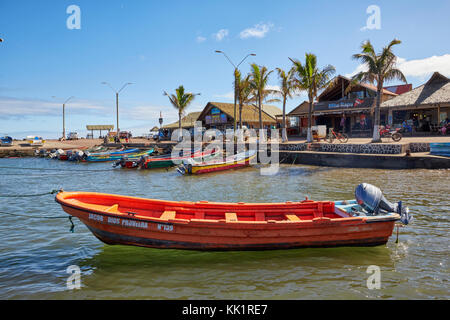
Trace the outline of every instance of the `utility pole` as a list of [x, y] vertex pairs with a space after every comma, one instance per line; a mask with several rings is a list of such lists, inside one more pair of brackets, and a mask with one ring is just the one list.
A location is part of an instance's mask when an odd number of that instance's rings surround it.
[[237, 80], [237, 74], [239, 71], [238, 67], [245, 61], [247, 57], [252, 56], [256, 56], [256, 54], [251, 53], [244, 57], [238, 65], [235, 65], [231, 60], [223, 51], [217, 50], [214, 52], [223, 54], [226, 58], [231, 64], [234, 68], [234, 75], [235, 79], [234, 84], [234, 135], [236, 134], [237, 118], [236, 120], [237, 114], [236, 116], [237, 110], [237, 97], [238, 93]]
[[[65, 102], [63, 104], [63, 115], [62, 113], [63, 117], [62, 116], [63, 120], [63, 126], [62, 137], [64, 140], [66, 136], [65, 133], [65, 107], [66, 103], [69, 103], [67, 102], [75, 97], [72, 96], [65, 100]], [[52, 98], [57, 98], [54, 96], [52, 96]]]
[[117, 138], [119, 138], [120, 129], [119, 128], [119, 93], [128, 85], [134, 84], [132, 83], [125, 83], [120, 90], [116, 90], [107, 82], [103, 82], [101, 83], [108, 86], [115, 92], [116, 96], [116, 115], [117, 133]]

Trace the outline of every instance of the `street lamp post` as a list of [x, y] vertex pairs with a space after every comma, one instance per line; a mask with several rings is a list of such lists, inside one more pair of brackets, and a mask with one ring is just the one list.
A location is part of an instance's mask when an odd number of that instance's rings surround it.
[[256, 54], [252, 53], [249, 54], [244, 57], [238, 65], [235, 65], [231, 60], [223, 51], [217, 50], [214, 52], [223, 54], [226, 58], [232, 65], [234, 68], [234, 74], [235, 78], [234, 85], [234, 133], [235, 135], [236, 131], [236, 126], [237, 122], [236, 118], [237, 100], [237, 89], [238, 91], [237, 82], [237, 74], [239, 70], [238, 67], [250, 56], [256, 56]]
[[[62, 137], [64, 141], [65, 139], [65, 104], [70, 100], [75, 97], [72, 96], [68, 98], [63, 104], [63, 128]], [[57, 97], [53, 96], [51, 97], [55, 98]]]
[[128, 85], [134, 84], [132, 83], [125, 83], [120, 90], [116, 90], [107, 82], [103, 82], [101, 83], [108, 86], [115, 92], [116, 96], [116, 111], [117, 129], [117, 136], [119, 139], [119, 131], [120, 133], [119, 126], [119, 93]]

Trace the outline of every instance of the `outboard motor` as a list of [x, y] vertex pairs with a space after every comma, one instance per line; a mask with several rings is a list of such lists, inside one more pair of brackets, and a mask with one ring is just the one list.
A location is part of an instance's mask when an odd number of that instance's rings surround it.
[[401, 222], [406, 225], [408, 224], [412, 217], [410, 216], [408, 207], [403, 207], [401, 201], [394, 204], [386, 200], [382, 193], [380, 189], [372, 185], [366, 183], [362, 183], [356, 187], [355, 192], [355, 197], [359, 205], [369, 213], [374, 215], [378, 215], [381, 210], [388, 212], [394, 212], [398, 213], [401, 217]]

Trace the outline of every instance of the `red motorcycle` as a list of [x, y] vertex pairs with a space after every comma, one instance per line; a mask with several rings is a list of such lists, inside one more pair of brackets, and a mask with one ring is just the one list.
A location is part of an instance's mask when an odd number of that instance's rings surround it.
[[400, 128], [399, 128], [395, 130], [391, 130], [390, 126], [386, 125], [388, 126], [383, 127], [382, 125], [379, 130], [380, 138], [392, 138], [393, 141], [397, 142], [401, 140], [402, 138], [402, 134], [399, 132]]

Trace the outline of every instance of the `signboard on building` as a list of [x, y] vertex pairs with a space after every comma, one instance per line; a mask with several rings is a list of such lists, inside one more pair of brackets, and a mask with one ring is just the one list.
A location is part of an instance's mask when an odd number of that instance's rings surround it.
[[326, 101], [320, 102], [315, 104], [315, 111], [320, 111], [340, 109], [363, 108], [369, 108], [373, 105], [374, 101], [374, 98], [367, 98], [363, 99], [352, 99], [336, 101]]

